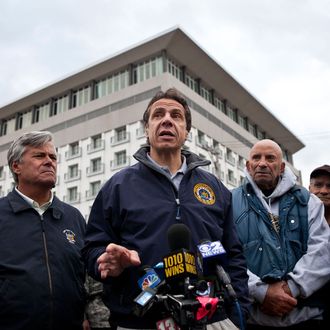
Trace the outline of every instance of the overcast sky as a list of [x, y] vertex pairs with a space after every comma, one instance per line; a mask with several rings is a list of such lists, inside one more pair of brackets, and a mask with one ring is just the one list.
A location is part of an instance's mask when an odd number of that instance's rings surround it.
[[228, 72], [237, 80], [307, 146], [294, 156], [295, 166], [302, 171], [303, 183], [307, 187], [309, 172], [317, 166], [330, 162], [330, 108], [329, 104], [330, 90], [330, 0], [167, 0], [163, 1], [151, 0], [58, 0], [54, 1], [40, 0], [0, 0], [0, 106], [93, 64], [175, 26], [179, 26]]

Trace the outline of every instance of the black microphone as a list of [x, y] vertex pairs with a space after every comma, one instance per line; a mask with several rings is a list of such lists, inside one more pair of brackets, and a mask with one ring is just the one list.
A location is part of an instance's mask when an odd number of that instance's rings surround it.
[[196, 278], [197, 276], [196, 258], [194, 253], [190, 251], [190, 246], [191, 234], [189, 229], [186, 225], [182, 224], [174, 224], [169, 228], [168, 233], [168, 241], [171, 253], [167, 255], [163, 258], [165, 279], [171, 286], [177, 284], [181, 283], [183, 281], [188, 284], [190, 278]]
[[237, 296], [232, 286], [231, 281], [229, 275], [225, 271], [221, 264], [226, 264], [226, 252], [222, 245], [220, 241], [211, 242], [207, 240], [203, 240], [197, 247], [198, 249], [198, 255], [199, 261], [203, 270], [203, 275], [207, 276], [211, 275], [215, 273], [220, 283], [224, 286], [228, 293], [229, 297], [235, 301], [237, 300]]

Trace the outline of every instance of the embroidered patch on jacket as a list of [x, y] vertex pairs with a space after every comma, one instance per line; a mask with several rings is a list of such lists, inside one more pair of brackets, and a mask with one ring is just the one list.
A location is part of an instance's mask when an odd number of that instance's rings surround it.
[[208, 185], [203, 183], [199, 183], [194, 186], [194, 194], [197, 199], [202, 203], [208, 205], [213, 205], [215, 202], [215, 195], [213, 191]]
[[66, 237], [69, 242], [69, 243], [74, 244], [76, 243], [75, 238], [75, 233], [72, 231], [68, 229], [64, 229], [66, 230], [63, 230], [63, 232], [66, 236]]

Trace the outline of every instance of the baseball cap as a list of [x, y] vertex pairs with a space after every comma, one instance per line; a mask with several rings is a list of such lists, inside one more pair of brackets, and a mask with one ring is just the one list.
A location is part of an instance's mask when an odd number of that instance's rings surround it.
[[330, 165], [325, 165], [318, 167], [311, 172], [310, 177], [310, 178], [314, 178], [321, 175], [329, 175], [330, 177]]

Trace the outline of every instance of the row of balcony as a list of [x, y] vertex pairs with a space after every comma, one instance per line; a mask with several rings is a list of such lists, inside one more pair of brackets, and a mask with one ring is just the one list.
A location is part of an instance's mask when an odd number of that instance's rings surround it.
[[[98, 166], [90, 166], [86, 168], [86, 176], [88, 177], [105, 173], [105, 163], [100, 163], [96, 165]], [[130, 165], [130, 160], [129, 156], [119, 160], [114, 160], [110, 162], [110, 169], [112, 170], [116, 170]], [[78, 171], [73, 171], [72, 173], [68, 172], [64, 174], [64, 182], [68, 182], [81, 179], [82, 171], [80, 170], [76, 170]]]

